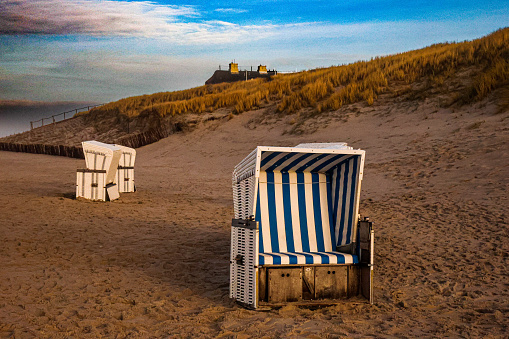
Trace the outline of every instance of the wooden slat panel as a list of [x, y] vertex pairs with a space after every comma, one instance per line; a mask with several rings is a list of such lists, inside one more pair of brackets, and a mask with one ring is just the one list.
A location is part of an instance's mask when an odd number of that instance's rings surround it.
[[313, 267], [303, 267], [303, 299], [307, 300], [311, 300], [315, 298], [315, 268]]
[[347, 266], [330, 266], [318, 267], [315, 267], [315, 295], [316, 299], [335, 299], [346, 298], [348, 294], [347, 292], [348, 280], [348, 270]]
[[262, 301], [267, 301], [267, 269], [263, 267], [262, 267], [258, 269], [258, 288], [259, 300]]
[[302, 268], [282, 268], [268, 269], [268, 301], [272, 303], [285, 302], [298, 301], [302, 299]]
[[357, 266], [348, 266], [348, 296], [350, 297], [357, 296], [359, 293], [359, 288], [360, 276], [359, 267]]

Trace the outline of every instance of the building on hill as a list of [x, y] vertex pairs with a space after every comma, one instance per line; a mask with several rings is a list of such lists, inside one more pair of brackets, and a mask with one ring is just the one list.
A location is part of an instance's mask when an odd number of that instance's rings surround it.
[[238, 64], [233, 62], [232, 61], [229, 65], [229, 72], [232, 74], [237, 74], [239, 73]]
[[258, 68], [258, 73], [263, 74], [267, 74], [267, 69], [266, 65], [259, 65]]
[[250, 66], [250, 70], [247, 69], [241, 70], [238, 63], [232, 62], [229, 65], [228, 70], [221, 70], [221, 66], [214, 73], [205, 83], [206, 85], [219, 83], [228, 82], [244, 81], [257, 78], [269, 78], [272, 76], [277, 75], [277, 70], [267, 70], [267, 65], [259, 65], [256, 71], [253, 70], [253, 66]]

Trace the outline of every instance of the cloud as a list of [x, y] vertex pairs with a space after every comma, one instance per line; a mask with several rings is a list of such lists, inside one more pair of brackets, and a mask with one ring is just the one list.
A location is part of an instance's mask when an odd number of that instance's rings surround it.
[[123, 2], [114, 1], [80, 0], [73, 1], [65, 0], [7, 0], [0, 3], [0, 34], [43, 34], [54, 35], [77, 34], [104, 35], [153, 35], [159, 33], [168, 33], [178, 28], [178, 18], [199, 16], [194, 8], [189, 6], [182, 6], [160, 5], [145, 1]]
[[214, 10], [216, 12], [232, 14], [236, 14], [245, 13], [249, 11], [245, 9], [231, 8], [218, 8]]
[[[306, 47], [317, 43], [322, 39], [332, 39], [343, 42], [341, 39], [353, 39], [368, 40], [375, 36], [380, 37], [384, 31], [387, 37], [409, 33], [422, 32], [421, 35], [443, 36], [441, 30], [434, 27], [442, 26], [450, 30], [452, 22], [383, 22], [339, 23], [327, 22], [273, 23], [265, 22], [258, 24], [240, 24], [203, 17], [208, 13], [201, 13], [197, 7], [160, 4], [150, 1], [76, 0], [0, 0], [0, 36], [19, 35], [50, 35], [54, 36], [73, 35], [100, 37], [130, 37], [155, 39], [178, 46], [205, 46], [262, 42], [269, 40], [281, 42], [295, 42]], [[243, 9], [226, 7], [214, 9], [215, 13], [243, 13]], [[475, 19], [470, 30], [483, 23]]]
[[[0, 4], [0, 35], [73, 35], [142, 37], [164, 39], [179, 44], [210, 44], [231, 42], [248, 35], [261, 39], [267, 35], [272, 25], [242, 25], [221, 21], [198, 21], [200, 14], [195, 7], [189, 6], [162, 5], [147, 1], [135, 1], [131, 2], [106, 0], [105, 1], [93, 0], [3, 0]], [[223, 9], [229, 12], [235, 9]]]

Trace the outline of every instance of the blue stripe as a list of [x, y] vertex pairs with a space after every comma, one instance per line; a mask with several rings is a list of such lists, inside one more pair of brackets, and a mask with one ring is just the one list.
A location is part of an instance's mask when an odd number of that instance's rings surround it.
[[294, 157], [300, 153], [290, 153], [278, 160], [272, 165], [265, 170], [268, 171], [273, 171], [283, 164], [286, 161]]
[[304, 170], [318, 161], [324, 157], [328, 155], [329, 154], [325, 154], [321, 153], [323, 154], [313, 154], [314, 157], [312, 159], [308, 159], [310, 160], [302, 166], [296, 169], [293, 169], [297, 172], [300, 171], [304, 171]]
[[328, 172], [330, 172], [336, 169], [341, 168], [344, 164], [348, 164], [352, 158], [353, 157], [349, 157], [345, 159], [338, 163], [333, 166], [333, 168], [329, 169]]
[[314, 253], [320, 255], [321, 259], [322, 257], [321, 263], [324, 264], [328, 264], [330, 263], [330, 259], [328, 255], [320, 253]]
[[271, 254], [273, 258], [273, 264], [276, 265], [280, 265], [281, 263], [281, 257], [279, 255]]
[[297, 173], [297, 180], [298, 198], [299, 212], [300, 226], [302, 242], [302, 247], [303, 251], [308, 252], [310, 251], [308, 230], [306, 208], [305, 192], [304, 177], [304, 173]]
[[263, 240], [263, 236], [261, 218], [260, 198], [260, 183], [258, 186], [258, 190], [256, 208], [256, 212], [255, 221], [258, 221], [259, 225], [259, 252], [262, 253], [264, 252]]
[[290, 252], [294, 252], [295, 250], [293, 232], [292, 217], [291, 204], [290, 187], [289, 173], [282, 173], [282, 178], [283, 208], [285, 224], [285, 229], [287, 245], [287, 250]]
[[281, 153], [282, 152], [272, 152], [271, 154], [264, 156], [269, 152], [263, 152], [262, 154], [262, 158], [261, 162], [260, 167], [262, 167], [266, 164], [272, 159]]
[[348, 163], [343, 164], [344, 168], [345, 166], [344, 177], [340, 179], [344, 182], [343, 183], [342, 192], [340, 192], [342, 196], [341, 203], [340, 225], [338, 239], [338, 244], [343, 245], [343, 244], [341, 239], [344, 231], [345, 225], [345, 215], [346, 211], [345, 210], [346, 206], [348, 179], [349, 168]]
[[318, 173], [311, 173], [312, 181], [313, 203], [314, 216], [315, 226], [315, 231], [318, 251], [324, 251], [325, 249], [322, 223], [321, 210], [320, 192], [319, 175]]
[[263, 255], [259, 255], [259, 265], [264, 265], [265, 263], [265, 257]]
[[[334, 255], [337, 257], [337, 263], [340, 264], [344, 264], [346, 261], [345, 255], [341, 253], [337, 252], [324, 252], [326, 253]], [[354, 260], [355, 262], [355, 255], [353, 255]]]
[[[297, 252], [295, 253], [286, 253], [282, 254], [276, 253], [270, 253], [264, 254], [272, 257], [272, 264], [277, 265], [281, 265], [282, 261], [282, 256], [289, 256], [289, 265], [294, 265], [298, 264], [298, 255], [303, 255], [305, 258], [305, 264], [330, 264], [330, 259], [327, 255], [315, 252]], [[337, 252], [324, 252], [335, 256], [337, 264], [346, 264], [346, 258], [345, 254]], [[266, 265], [266, 259], [263, 255], [259, 255], [259, 265]], [[359, 263], [358, 256], [356, 255], [352, 255], [352, 261], [355, 265]], [[320, 257], [320, 262], [315, 262], [314, 258], [312, 254], [319, 255]]]
[[299, 254], [305, 256], [305, 264], [313, 264], [314, 262], [313, 256], [311, 254], [303, 252], [296, 252], [296, 254]]
[[347, 237], [349, 243], [350, 241], [353, 227], [354, 209], [355, 193], [357, 181], [356, 182], [357, 176], [357, 172], [358, 158], [357, 156], [353, 158], [353, 169], [351, 183], [352, 186], [350, 200], [349, 213], [349, 217], [347, 227]]
[[330, 234], [334, 234], [334, 237], [336, 241], [336, 247], [339, 242], [339, 234], [336, 234], [335, 227], [336, 223], [338, 222], [337, 217], [338, 219], [338, 211], [339, 197], [340, 191], [339, 193], [340, 183], [340, 167], [335, 168], [336, 175], [336, 179], [335, 184], [333, 188], [335, 191], [335, 193], [333, 205], [333, 226], [334, 232]]
[[346, 155], [344, 154], [339, 154], [326, 161], [320, 165], [318, 166], [314, 169], [312, 170], [317, 172], [319, 171], [323, 168], [338, 160], [344, 156]]
[[281, 172], [285, 172], [294, 170], [294, 167], [303, 160], [307, 158], [313, 154], [311, 153], [306, 153], [304, 154], [298, 153], [295, 154], [299, 154], [299, 157], [281, 170]]
[[267, 193], [268, 197], [267, 197], [269, 213], [269, 218], [270, 232], [272, 251], [270, 252], [279, 252], [279, 242], [277, 228], [277, 224], [276, 205], [275, 200], [274, 177], [274, 172], [266, 172], [267, 178]]
[[329, 225], [331, 238], [332, 248], [335, 249], [336, 245], [335, 234], [334, 236], [335, 230], [332, 217], [332, 207], [331, 188], [332, 184], [331, 181], [331, 177], [330, 173], [325, 175], [326, 179], [327, 203], [328, 213], [329, 221], [328, 219]]
[[298, 258], [295, 254], [289, 253], [284, 253], [287, 254], [289, 257], [289, 264], [298, 264]]
[[359, 262], [358, 256], [356, 255], [351, 256], [353, 257], [353, 262], [354, 264], [358, 264]]

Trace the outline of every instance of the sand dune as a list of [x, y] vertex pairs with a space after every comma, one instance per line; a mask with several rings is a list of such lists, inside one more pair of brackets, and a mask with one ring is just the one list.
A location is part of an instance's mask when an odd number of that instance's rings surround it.
[[[28, 154], [0, 152], [0, 239], [4, 245], [0, 249], [0, 337], [222, 337], [226, 338], [273, 337], [307, 338], [376, 337], [506, 337], [509, 323], [508, 261], [509, 245], [508, 225], [509, 113], [497, 113], [497, 108], [488, 101], [456, 110], [438, 108], [437, 102], [426, 101], [419, 104], [410, 102], [372, 107], [357, 106], [310, 120], [300, 128], [316, 132], [299, 135], [284, 133], [291, 127], [281, 118], [267, 119], [262, 110], [243, 114], [230, 120], [211, 121], [188, 133], [180, 133], [139, 149], [136, 170], [137, 193], [124, 195], [117, 201], [106, 203], [73, 200], [75, 168], [83, 166], [83, 160]], [[303, 142], [324, 142], [343, 141], [367, 151], [360, 212], [375, 221], [376, 232], [375, 305], [351, 302], [315, 310], [290, 306], [268, 312], [248, 311], [228, 300], [230, 225], [232, 213], [231, 173], [234, 165], [258, 145], [290, 146]]]

